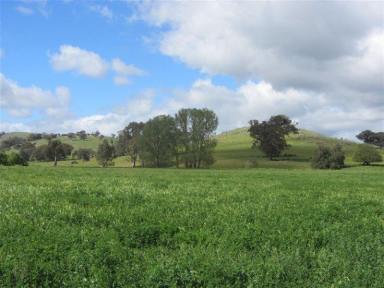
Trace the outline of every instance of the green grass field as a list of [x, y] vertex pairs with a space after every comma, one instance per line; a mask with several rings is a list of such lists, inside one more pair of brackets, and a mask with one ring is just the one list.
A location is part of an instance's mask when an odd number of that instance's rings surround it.
[[159, 169], [85, 168], [47, 167], [32, 166], [28, 167], [0, 167], [0, 287], [384, 287], [384, 167], [357, 167], [334, 171], [270, 169], [209, 170]]

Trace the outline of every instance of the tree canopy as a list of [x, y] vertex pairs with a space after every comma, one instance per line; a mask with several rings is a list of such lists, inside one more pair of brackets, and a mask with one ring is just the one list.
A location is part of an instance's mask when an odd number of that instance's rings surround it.
[[264, 121], [260, 122], [257, 120], [251, 120], [249, 130], [250, 136], [254, 139], [252, 147], [254, 148], [259, 147], [271, 160], [275, 157], [280, 156], [281, 152], [288, 147], [285, 137], [290, 133], [296, 133], [299, 131], [296, 127], [297, 124], [293, 123], [287, 116], [283, 115], [278, 115], [270, 117], [269, 121]]

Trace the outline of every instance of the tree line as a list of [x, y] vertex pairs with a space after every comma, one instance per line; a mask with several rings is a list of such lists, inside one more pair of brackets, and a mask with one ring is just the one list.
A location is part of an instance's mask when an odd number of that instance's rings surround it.
[[[133, 167], [137, 167], [139, 162], [141, 167], [167, 167], [172, 166], [190, 168], [197, 168], [208, 167], [214, 163], [213, 151], [218, 141], [214, 138], [218, 123], [218, 116], [212, 111], [207, 109], [185, 108], [178, 111], [174, 116], [168, 115], [159, 115], [145, 122], [132, 122], [110, 138], [106, 138], [97, 131], [90, 134], [83, 130], [75, 133], [68, 133], [60, 135], [73, 139], [77, 137], [81, 140], [85, 140], [90, 135], [103, 139], [96, 151], [86, 148], [75, 149], [72, 145], [62, 142], [56, 137], [61, 134], [50, 133], [32, 133], [25, 138], [15, 136], [2, 140], [0, 150], [13, 149], [9, 154], [0, 151], [0, 165], [27, 165], [29, 160], [44, 161], [52, 161], [55, 167], [58, 161], [68, 159], [71, 155], [73, 159], [88, 161], [94, 156], [102, 167], [112, 166], [114, 158], [121, 156], [127, 156], [130, 160]], [[284, 115], [275, 115], [264, 121], [250, 120], [248, 132], [252, 139], [252, 148], [260, 149], [270, 160], [280, 156], [289, 146], [286, 140], [286, 135], [298, 133], [297, 124]], [[364, 130], [355, 137], [367, 144], [358, 145], [353, 157], [354, 161], [367, 165], [373, 162], [382, 162], [382, 157], [378, 150], [372, 147], [376, 146], [380, 149], [384, 147], [384, 132], [373, 132], [369, 130]], [[311, 159], [312, 167], [322, 169], [339, 169], [344, 167], [345, 154], [340, 143], [333, 146], [321, 145], [315, 150]], [[37, 146], [32, 142], [41, 139], [47, 139], [48, 143]]]
[[178, 111], [174, 116], [166, 115], [159, 115], [149, 120], [145, 123], [141, 122], [131, 122], [122, 130], [118, 134], [114, 144], [106, 139], [100, 144], [96, 156], [99, 163], [104, 167], [112, 164], [113, 158], [117, 156], [128, 156], [132, 162], [132, 167], [136, 167], [139, 158], [142, 167], [165, 167], [175, 165], [176, 167], [195, 168], [207, 167], [213, 164], [213, 150], [217, 143], [214, 138], [218, 123], [218, 116], [212, 111], [207, 109], [185, 108]]

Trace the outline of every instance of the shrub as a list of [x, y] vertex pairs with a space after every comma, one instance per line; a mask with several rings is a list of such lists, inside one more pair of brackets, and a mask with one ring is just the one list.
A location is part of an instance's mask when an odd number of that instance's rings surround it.
[[28, 164], [28, 162], [20, 156], [20, 154], [15, 152], [11, 152], [8, 156], [8, 165], [12, 166], [13, 165], [20, 165], [27, 166]]
[[318, 169], [339, 169], [344, 167], [345, 154], [342, 150], [342, 145], [338, 144], [334, 147], [324, 146], [320, 145], [315, 152], [315, 153], [312, 159], [312, 167]]
[[364, 145], [358, 145], [357, 149], [354, 155], [353, 156], [353, 160], [357, 162], [361, 162], [364, 165], [370, 165], [370, 163], [375, 162], [380, 162], [382, 161], [382, 157], [380, 153], [374, 147], [367, 145], [362, 144]]
[[0, 165], [6, 165], [4, 166], [8, 165], [8, 158], [6, 153], [2, 152], [0, 152]]

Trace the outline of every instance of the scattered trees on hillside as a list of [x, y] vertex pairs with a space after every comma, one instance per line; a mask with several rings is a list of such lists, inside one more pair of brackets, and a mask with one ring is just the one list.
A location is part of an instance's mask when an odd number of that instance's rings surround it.
[[46, 159], [53, 161], [54, 161], [54, 166], [57, 166], [57, 161], [65, 159], [67, 156], [71, 155], [73, 148], [74, 147], [69, 144], [65, 143], [61, 143], [61, 142], [62, 141], [54, 139], [56, 140], [51, 140], [49, 141], [47, 146], [46, 147]]
[[340, 169], [344, 167], [345, 154], [342, 149], [342, 146], [339, 144], [337, 144], [333, 147], [325, 146], [321, 145], [317, 148], [312, 158], [312, 167], [318, 169]]
[[36, 149], [36, 145], [34, 143], [27, 141], [20, 146], [19, 153], [24, 162], [25, 160], [26, 162], [31, 160], [32, 156]]
[[106, 139], [105, 138], [101, 144], [99, 144], [98, 149], [96, 153], [96, 158], [99, 164], [103, 167], [105, 167], [113, 165], [113, 163], [112, 161], [115, 155], [115, 150], [113, 144], [110, 144], [108, 140]]
[[357, 137], [357, 138], [367, 144], [371, 144], [379, 147], [382, 148], [384, 147], [384, 132], [373, 132], [370, 130], [365, 130], [355, 136]]
[[26, 139], [18, 136], [12, 136], [7, 139], [4, 139], [1, 143], [0, 148], [3, 149], [8, 149], [13, 148], [17, 149], [21, 147], [22, 144], [26, 142]]
[[357, 149], [354, 154], [353, 156], [353, 160], [361, 163], [364, 165], [369, 165], [373, 162], [380, 162], [382, 161], [382, 157], [378, 150], [373, 147], [369, 145], [358, 145]]
[[296, 133], [299, 131], [296, 127], [297, 124], [292, 122], [287, 116], [283, 115], [278, 115], [270, 117], [269, 121], [264, 121], [260, 122], [257, 120], [250, 120], [250, 126], [249, 130], [250, 136], [254, 139], [252, 148], [256, 148], [258, 144], [260, 148], [272, 161], [273, 157], [278, 157], [284, 149], [288, 147], [285, 137], [286, 136], [291, 133]]

